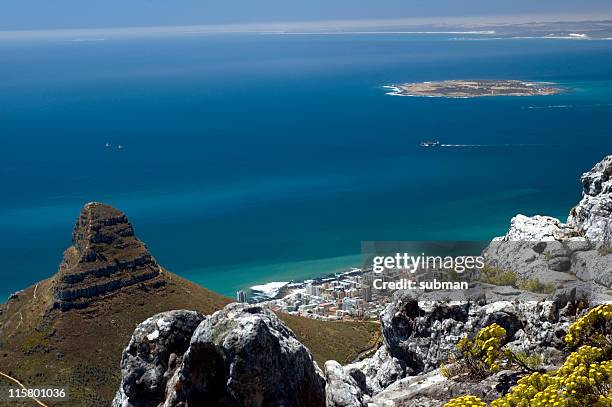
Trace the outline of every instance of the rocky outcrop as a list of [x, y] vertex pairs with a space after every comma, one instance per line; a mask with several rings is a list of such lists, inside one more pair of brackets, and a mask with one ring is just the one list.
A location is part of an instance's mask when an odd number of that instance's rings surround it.
[[[352, 377], [357, 377], [356, 371], [362, 373], [365, 378], [358, 382], [365, 393], [370, 395], [378, 393], [396, 381], [406, 376], [414, 373], [413, 369], [408, 368], [406, 362], [389, 354], [387, 347], [383, 344], [375, 353], [372, 357], [346, 366], [345, 369]], [[363, 381], [365, 385], [361, 384]]]
[[517, 351], [540, 354], [552, 364], [563, 346], [562, 339], [569, 325], [575, 320], [581, 298], [577, 297], [576, 290], [559, 292], [552, 300], [545, 299], [538, 301], [520, 299], [520, 291], [515, 292], [514, 302], [501, 299], [505, 294], [490, 293], [490, 301], [482, 297], [461, 302], [430, 300], [426, 293], [399, 292], [380, 317], [384, 343], [373, 357], [344, 367], [345, 373], [353, 377], [357, 369], [365, 375], [366, 386], [360, 391], [380, 401], [376, 396], [407, 377], [424, 377], [449, 359], [458, 341], [465, 337], [472, 337], [481, 329], [496, 322], [507, 330], [507, 345]]
[[64, 311], [74, 308], [85, 308], [98, 298], [115, 293], [126, 287], [140, 285], [144, 288], [155, 288], [165, 285], [161, 269], [146, 247], [135, 235], [132, 226], [124, 213], [107, 205], [99, 203], [89, 203], [84, 206], [76, 223], [72, 236], [73, 245], [66, 250], [58, 272], [54, 277], [53, 292], [53, 307]]
[[591, 291], [597, 296], [612, 289], [612, 256], [607, 255], [607, 249], [612, 243], [612, 172], [612, 156], [607, 156], [582, 177], [583, 197], [579, 204], [571, 210], [567, 223], [563, 223], [557, 219], [545, 216], [528, 217], [523, 215], [518, 215], [512, 219], [508, 233], [504, 236], [495, 238], [483, 253], [488, 265], [514, 272], [520, 280], [535, 279], [545, 284], [550, 282], [556, 287], [581, 286], [586, 291]]
[[470, 303], [449, 303], [420, 301], [412, 292], [402, 292], [395, 299], [380, 316], [381, 326], [385, 344], [389, 354], [406, 363], [407, 367], [414, 373], [422, 373], [436, 368], [440, 363], [448, 358], [449, 352], [464, 334], [470, 311]]
[[[544, 283], [553, 283], [556, 287], [574, 283], [589, 282], [594, 280], [583, 273], [586, 267], [579, 260], [583, 253], [588, 252], [599, 254], [593, 244], [586, 239], [578, 236], [566, 237], [555, 237], [549, 234], [532, 235], [533, 230], [546, 230], [546, 224], [539, 227], [524, 229], [525, 225], [533, 223], [523, 223], [519, 218], [524, 216], [520, 215], [512, 220], [512, 228], [507, 236], [494, 240], [483, 253], [487, 265], [515, 273], [518, 280], [536, 279]], [[542, 238], [533, 240], [508, 240], [508, 235], [520, 236], [528, 235]], [[609, 259], [599, 256], [592, 261], [600, 259], [602, 263], [611, 263]], [[576, 278], [581, 274], [584, 278]], [[526, 218], [533, 221], [535, 218]]]
[[479, 382], [458, 382], [445, 378], [436, 370], [427, 374], [405, 378], [394, 383], [382, 392], [372, 398], [369, 407], [442, 407], [449, 399], [465, 395], [474, 395], [488, 402], [500, 397], [511, 387], [515, 385], [519, 376], [515, 372], [507, 371], [500, 372]]
[[328, 361], [325, 365], [326, 395], [326, 407], [366, 407], [369, 400], [368, 396], [364, 394], [360, 385], [337, 361]]
[[571, 210], [567, 223], [571, 226], [575, 228], [584, 236], [594, 243], [608, 246], [612, 245], [612, 154], [594, 166], [592, 170], [582, 175], [581, 180], [583, 188], [583, 197], [576, 207]]
[[494, 239], [494, 241], [509, 242], [542, 242], [563, 240], [573, 237], [579, 236], [578, 231], [572, 227], [562, 223], [557, 219], [547, 216], [538, 215], [531, 217], [524, 216], [519, 214], [512, 219], [508, 233], [503, 237]]
[[479, 383], [454, 382], [442, 377], [437, 370], [441, 363], [446, 362], [461, 338], [474, 336], [479, 330], [496, 322], [507, 330], [506, 343], [512, 350], [541, 355], [546, 364], [557, 365], [562, 357], [563, 336], [580, 311], [581, 298], [573, 290], [556, 294], [553, 300], [531, 301], [503, 301], [493, 293], [490, 298], [457, 302], [430, 300], [427, 293], [400, 292], [381, 314], [381, 328], [385, 342], [372, 357], [343, 367], [333, 360], [326, 363], [324, 378], [307, 350], [272, 312], [261, 306], [242, 304], [231, 304], [209, 317], [204, 317], [194, 312], [176, 311], [160, 314], [147, 320], [138, 327], [123, 355], [121, 385], [112, 407], [162, 406], [167, 407], [210, 405], [225, 407], [258, 406], [323, 406], [332, 407], [415, 406], [442, 406], [449, 398], [468, 393], [488, 400], [498, 397], [516, 382], [512, 372], [503, 372]]
[[168, 380], [180, 364], [183, 356], [188, 348], [193, 333], [204, 317], [197, 312], [180, 310], [162, 313], [149, 318], [137, 327], [127, 347], [124, 351], [121, 364], [122, 376], [121, 386], [113, 403], [114, 407], [135, 406], [133, 407], [158, 406], [163, 400]]
[[538, 215], [531, 217], [519, 215], [512, 219], [509, 231], [505, 236], [494, 239], [494, 241], [511, 242], [535, 242], [564, 241], [574, 237], [581, 237], [596, 246], [605, 245], [612, 246], [612, 154], [598, 163], [589, 171], [583, 174], [581, 178], [583, 192], [581, 201], [571, 210], [566, 224], [552, 217]]
[[[251, 306], [244, 304], [232, 304], [203, 320], [190, 336], [186, 330], [181, 341], [189, 340], [189, 346], [182, 353], [177, 348], [157, 351], [160, 355], [176, 355], [165, 364], [157, 362], [153, 368], [155, 380], [149, 380], [159, 385], [165, 383], [165, 389], [159, 392], [160, 386], [142, 386], [143, 374], [140, 368], [144, 363], [130, 363], [133, 358], [132, 344], [150, 337], [137, 334], [151, 331], [146, 326], [139, 329], [124, 352], [122, 363], [122, 387], [118, 392], [113, 405], [117, 407], [135, 407], [143, 405], [157, 405], [167, 407], [211, 405], [232, 407], [249, 406], [321, 407], [325, 405], [325, 383], [321, 372], [314, 362], [310, 353], [296, 338], [292, 331], [269, 310], [260, 306]], [[140, 404], [144, 400], [155, 400], [155, 404]], [[152, 390], [143, 395], [142, 390]]]

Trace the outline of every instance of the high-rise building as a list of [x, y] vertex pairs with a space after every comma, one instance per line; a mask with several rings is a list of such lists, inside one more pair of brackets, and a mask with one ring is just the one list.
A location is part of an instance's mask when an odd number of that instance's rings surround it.
[[342, 302], [342, 310], [347, 311], [349, 311], [353, 309], [354, 304], [352, 300], [348, 298], [344, 298]]
[[366, 286], [361, 289], [362, 293], [362, 298], [367, 302], [371, 302], [372, 300], [372, 290], [371, 286]]
[[311, 296], [317, 297], [320, 296], [320, 287], [312, 285], [313, 284], [308, 284], [306, 287], [306, 293], [310, 295]]
[[247, 301], [246, 298], [246, 294], [243, 290], [239, 290], [238, 292], [237, 290], [236, 297], [237, 301], [241, 303], [245, 303]]

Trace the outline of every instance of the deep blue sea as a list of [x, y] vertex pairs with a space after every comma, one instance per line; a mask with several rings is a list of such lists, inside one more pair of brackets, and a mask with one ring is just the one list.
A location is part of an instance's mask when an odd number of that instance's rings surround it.
[[[81, 206], [90, 200], [110, 203], [126, 212], [140, 237], [164, 267], [223, 294], [234, 295], [236, 289], [270, 281], [304, 278], [358, 264], [361, 240], [485, 240], [505, 232], [513, 214], [547, 214], [563, 218], [580, 197], [579, 175], [612, 150], [612, 41], [544, 40], [459, 40], [443, 36], [376, 35], [225, 35], [83, 41], [0, 42], [0, 298], [55, 273]], [[568, 89], [557, 96], [467, 99], [388, 97], [383, 86], [400, 82], [471, 78], [551, 81]], [[448, 144], [481, 144], [489, 147], [419, 148], [419, 141], [434, 138]]]

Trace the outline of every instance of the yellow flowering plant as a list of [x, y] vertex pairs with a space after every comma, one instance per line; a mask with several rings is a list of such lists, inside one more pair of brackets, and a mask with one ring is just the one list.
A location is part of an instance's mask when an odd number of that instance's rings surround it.
[[588, 312], [585, 316], [576, 321], [569, 329], [564, 341], [571, 347], [575, 347], [584, 344], [588, 344], [608, 350], [612, 348], [612, 304], [605, 304], [594, 308]]
[[[492, 402], [489, 407], [612, 407], [612, 346], [610, 324], [612, 317], [612, 304], [597, 306], [570, 327], [564, 341], [568, 346], [575, 349], [558, 370], [545, 373], [535, 372], [520, 379], [515, 387], [506, 395]], [[448, 401], [444, 407], [487, 406], [481, 399], [471, 396], [465, 396]]]
[[480, 399], [476, 397], [472, 396], [465, 396], [456, 398], [446, 403], [444, 407], [486, 407], [486, 403], [485, 403]]
[[474, 339], [462, 338], [456, 346], [458, 354], [454, 357], [455, 362], [466, 369], [458, 369], [464, 371], [467, 375], [469, 379], [480, 379], [498, 371], [501, 364], [505, 363], [504, 356], [502, 349], [502, 342], [506, 335], [506, 330], [497, 324], [493, 324], [481, 330]]

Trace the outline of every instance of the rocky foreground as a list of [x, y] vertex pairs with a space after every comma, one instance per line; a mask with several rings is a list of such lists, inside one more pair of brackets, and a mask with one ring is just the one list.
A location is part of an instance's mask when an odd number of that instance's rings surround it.
[[323, 372], [313, 361], [309, 351], [271, 311], [258, 305], [230, 304], [225, 309], [207, 317], [188, 311], [173, 311], [157, 315], [142, 323], [136, 330], [124, 353], [121, 365], [122, 383], [113, 403], [113, 407], [144, 406], [159, 406], [170, 407], [212, 405], [219, 406], [326, 406], [331, 407], [386, 406], [441, 406], [452, 397], [468, 393], [489, 400], [498, 397], [516, 383], [517, 377], [514, 372], [503, 372], [480, 383], [456, 383], [443, 377], [436, 368], [447, 360], [460, 338], [473, 335], [481, 329], [496, 322], [509, 332], [507, 341], [514, 349], [541, 354], [547, 367], [557, 366], [564, 358], [562, 337], [581, 310], [580, 302], [574, 291], [557, 296], [554, 301], [522, 302], [498, 301], [487, 304], [479, 301], [451, 304], [417, 298], [411, 293], [401, 293], [381, 316], [381, 327], [385, 341], [373, 357], [345, 366], [335, 361], [326, 361]]
[[571, 212], [566, 224], [549, 217], [538, 216], [530, 218], [520, 215], [513, 219], [508, 233], [492, 242], [485, 252], [488, 263], [503, 270], [511, 270], [523, 280], [555, 282], [555, 291], [547, 296], [531, 293], [514, 287], [475, 283], [480, 289], [466, 294], [465, 301], [443, 301], [429, 293], [397, 292], [392, 302], [379, 317], [384, 342], [373, 356], [344, 366], [333, 360], [326, 362], [322, 370], [313, 360], [309, 351], [273, 313], [261, 306], [232, 304], [208, 317], [190, 311], [172, 311], [149, 318], [138, 327], [123, 354], [121, 366], [122, 382], [113, 403], [113, 407], [160, 406], [168, 407], [189, 406], [305, 406], [350, 407], [405, 406], [440, 407], [453, 397], [468, 394], [490, 401], [508, 392], [525, 373], [517, 370], [504, 370], [478, 381], [448, 379], [439, 368], [453, 353], [458, 342], [465, 337], [472, 337], [483, 328], [496, 324], [505, 329], [504, 345], [518, 354], [538, 355], [540, 371], [557, 368], [569, 354], [563, 339], [570, 325], [593, 304], [611, 299], [612, 275], [609, 246], [612, 241], [612, 156], [608, 156], [582, 177], [583, 198]]

